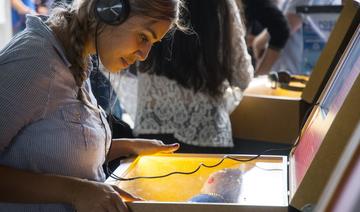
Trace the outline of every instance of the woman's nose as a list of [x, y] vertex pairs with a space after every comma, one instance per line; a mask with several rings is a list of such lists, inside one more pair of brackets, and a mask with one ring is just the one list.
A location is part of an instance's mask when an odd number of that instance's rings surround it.
[[147, 58], [152, 46], [152, 44], [149, 44], [145, 45], [136, 52], [137, 58], [137, 60], [142, 61], [143, 61]]

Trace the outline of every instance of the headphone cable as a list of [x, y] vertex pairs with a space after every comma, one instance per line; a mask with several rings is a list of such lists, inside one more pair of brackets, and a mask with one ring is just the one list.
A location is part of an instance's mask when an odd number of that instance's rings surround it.
[[277, 151], [281, 151], [288, 150], [291, 152], [298, 144], [301, 138], [302, 134], [302, 128], [304, 125], [306, 121], [309, 114], [315, 106], [319, 105], [319, 103], [318, 103], [311, 105], [306, 111], [302, 120], [301, 124], [299, 128], [298, 137], [294, 144], [290, 147], [284, 148], [277, 148], [267, 149], [260, 153], [250, 158], [246, 159], [240, 159], [233, 157], [229, 155], [224, 155], [220, 160], [220, 161], [212, 165], [207, 165], [203, 163], [200, 163], [197, 168], [191, 171], [187, 172], [182, 172], [178, 171], [170, 172], [166, 174], [162, 175], [150, 176], [139, 176], [127, 178], [121, 177], [113, 173], [112, 173], [108, 176], [119, 181], [131, 181], [141, 179], [153, 179], [162, 178], [177, 174], [182, 175], [190, 175], [195, 173], [200, 170], [201, 167], [209, 168], [213, 168], [218, 166], [223, 163], [224, 159], [228, 159], [240, 162], [244, 162], [244, 163], [252, 161], [257, 159], [264, 155], [265, 153]]

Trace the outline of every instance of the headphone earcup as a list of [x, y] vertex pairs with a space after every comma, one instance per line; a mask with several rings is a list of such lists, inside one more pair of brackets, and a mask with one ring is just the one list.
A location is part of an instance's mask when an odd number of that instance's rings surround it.
[[95, 14], [98, 20], [106, 24], [111, 25], [119, 25], [125, 21], [128, 17], [130, 12], [130, 5], [128, 0], [97, 0], [96, 4], [95, 5]]
[[268, 75], [269, 80], [272, 82], [277, 82], [275, 83], [279, 82], [279, 78], [277, 72], [271, 71]]
[[289, 84], [291, 82], [292, 78], [291, 74], [289, 72], [285, 71], [282, 71], [277, 73], [278, 75], [278, 81], [281, 83]]

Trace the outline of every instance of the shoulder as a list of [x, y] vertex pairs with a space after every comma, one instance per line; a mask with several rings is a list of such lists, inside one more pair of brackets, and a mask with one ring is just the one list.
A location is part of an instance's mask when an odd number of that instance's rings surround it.
[[0, 81], [3, 88], [7, 87], [13, 89], [13, 91], [26, 95], [26, 93], [33, 92], [36, 90], [45, 92], [53, 79], [56, 66], [61, 65], [61, 60], [47, 40], [43, 39], [39, 36], [35, 36], [31, 33], [23, 33], [22, 35], [16, 36], [4, 50], [0, 54], [0, 65], [1, 69], [0, 76]]
[[[9, 44], [0, 54], [0, 63], [2, 70], [6, 71], [10, 71], [15, 74], [23, 72], [30, 76], [33, 74], [38, 74], [42, 73], [46, 74], [53, 63], [60, 61], [60, 57], [57, 55], [55, 50], [48, 40], [31, 32], [25, 32], [13, 38]], [[12, 70], [7, 70], [10, 68]]]

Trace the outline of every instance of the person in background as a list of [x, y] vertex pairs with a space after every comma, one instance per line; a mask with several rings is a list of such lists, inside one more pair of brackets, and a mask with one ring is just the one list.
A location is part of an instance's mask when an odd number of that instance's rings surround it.
[[273, 0], [241, 0], [241, 2], [238, 0], [238, 4], [243, 4], [247, 28], [247, 42], [255, 64], [256, 64], [255, 75], [261, 75], [268, 74], [276, 60], [277, 60], [288, 39], [290, 33], [286, 19]]
[[162, 42], [154, 46], [150, 53], [149, 58], [138, 66], [138, 86], [137, 109], [134, 127], [134, 134], [142, 138], [156, 138], [168, 143], [181, 142], [180, 152], [203, 152], [214, 153], [225, 152], [229, 153], [234, 148], [229, 114], [239, 102], [243, 92], [247, 87], [253, 76], [253, 68], [245, 41], [245, 28], [237, 6], [235, 0], [187, 0], [186, 5], [189, 12], [184, 16], [184, 20], [189, 20], [194, 33], [175, 32], [172, 39], [164, 38]]
[[36, 12], [40, 15], [47, 15], [49, 14], [49, 10], [50, 10], [53, 3], [53, 0], [35, 0], [36, 10]]
[[35, 5], [34, 0], [11, 0], [11, 5], [12, 9], [11, 14], [12, 12], [12, 18], [13, 34], [15, 34], [21, 31], [25, 28], [25, 15], [28, 14], [36, 14], [35, 9]]
[[92, 67], [90, 55], [96, 53], [104, 66], [111, 72], [117, 72], [128, 67], [132, 62], [145, 60], [153, 44], [161, 40], [168, 30], [178, 25], [179, 9], [183, 3], [179, 0], [119, 0], [115, 1], [101, 0], [75, 0], [72, 5], [54, 8], [49, 17], [28, 15], [25, 30], [17, 34], [0, 52], [0, 171], [1, 175], [0, 190], [0, 212], [39, 211], [66, 212], [75, 211], [79, 212], [128, 211], [125, 200], [138, 200], [138, 198], [117, 187], [105, 183], [105, 174], [102, 165], [107, 161], [124, 156], [150, 154], [161, 152], [170, 153], [178, 148], [179, 144], [165, 145], [160, 140], [132, 139], [113, 139], [104, 112], [97, 104], [90, 87], [89, 76]]
[[285, 0], [283, 4], [283, 8], [282, 10], [285, 15], [290, 28], [290, 36], [285, 46], [278, 59], [272, 67], [271, 71], [278, 72], [288, 72], [293, 75], [299, 75], [310, 74], [308, 73], [303, 73], [302, 69], [303, 47], [303, 32], [302, 26], [304, 21], [305, 21], [303, 16], [296, 13], [296, 7], [300, 6], [321, 5], [327, 5], [340, 4], [340, 0]]

